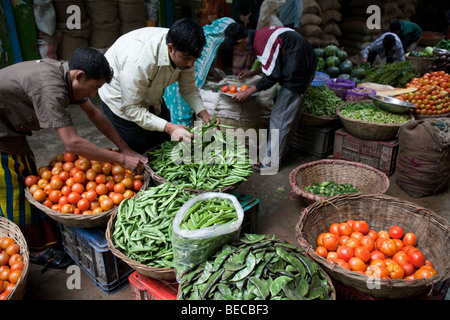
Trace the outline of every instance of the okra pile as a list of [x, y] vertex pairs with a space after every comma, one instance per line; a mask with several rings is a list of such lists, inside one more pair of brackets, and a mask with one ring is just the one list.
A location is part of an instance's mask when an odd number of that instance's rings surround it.
[[151, 187], [140, 192], [139, 196], [124, 200], [119, 206], [112, 236], [113, 242], [117, 249], [121, 249], [127, 257], [146, 265], [161, 268], [172, 268], [174, 265], [171, 239], [172, 235], [172, 224], [177, 212], [185, 202], [193, 196], [179, 186], [175, 186], [168, 183], [164, 183], [155, 187]]
[[348, 193], [360, 193], [352, 184], [346, 184], [342, 183], [337, 185], [334, 181], [326, 181], [324, 182], [318, 182], [315, 184], [304, 187], [305, 191], [318, 195], [329, 197], [339, 194]]
[[320, 267], [315, 262], [304, 256], [296, 246], [281, 241], [267, 235], [245, 234], [241, 239], [226, 244], [214, 255], [185, 274], [180, 280], [180, 290], [178, 296], [178, 300], [292, 300], [331, 299], [332, 288]]
[[[203, 124], [202, 127], [194, 127], [190, 131], [195, 134], [195, 139], [189, 144], [185, 142], [169, 141], [164, 142], [159, 148], [152, 150], [148, 152], [149, 160], [149, 166], [159, 175], [166, 180], [175, 184], [188, 188], [210, 191], [219, 189], [230, 186], [242, 181], [246, 181], [253, 171], [250, 162], [248, 149], [236, 138], [232, 139], [228, 139], [225, 133], [218, 128], [226, 128], [231, 129], [235, 127], [218, 124], [215, 124], [214, 116], [210, 125]], [[196, 148], [200, 149], [200, 152], [196, 152]], [[204, 138], [206, 134], [209, 138]]]
[[237, 220], [238, 216], [233, 203], [226, 199], [213, 198], [206, 200], [201, 200], [197, 202], [187, 211], [181, 224], [180, 225], [180, 229], [185, 230], [194, 230], [227, 223], [230, 223]]

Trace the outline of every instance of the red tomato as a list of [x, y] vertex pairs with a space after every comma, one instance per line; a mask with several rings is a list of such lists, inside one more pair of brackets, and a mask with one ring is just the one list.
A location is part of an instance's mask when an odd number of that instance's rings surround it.
[[367, 236], [371, 237], [375, 242], [378, 238], [379, 237], [377, 232], [371, 229], [370, 229], [367, 234]]
[[330, 227], [329, 229], [329, 233], [336, 234], [334, 235], [340, 236], [339, 231], [339, 223], [333, 223]]
[[350, 237], [346, 236], [340, 236], [339, 239], [339, 245], [345, 245], [349, 238], [350, 240]]
[[363, 236], [360, 241], [361, 245], [367, 248], [369, 252], [372, 252], [374, 250], [375, 246], [375, 242], [372, 237], [371, 237], [368, 235], [364, 236]]
[[402, 240], [405, 246], [416, 246], [417, 244], [417, 238], [415, 234], [413, 233], [406, 233], [403, 238]]
[[338, 259], [333, 259], [333, 262], [336, 263], [342, 267], [346, 269], [351, 270], [351, 269], [348, 263], [342, 259], [336, 258]]
[[389, 277], [392, 279], [403, 279], [404, 275], [404, 271], [401, 266], [395, 263], [392, 263], [387, 266], [387, 270], [389, 271]]
[[395, 253], [392, 259], [401, 266], [405, 265], [404, 264], [408, 263], [408, 257], [406, 253], [402, 251], [399, 251]]
[[338, 227], [339, 235], [342, 236], [351, 236], [351, 235], [353, 231], [351, 227], [345, 222], [343, 222], [338, 225]]
[[389, 233], [390, 237], [393, 239], [401, 239], [403, 237], [404, 233], [403, 229], [399, 226], [394, 226], [390, 228]]
[[90, 207], [90, 201], [86, 199], [80, 199], [77, 203], [77, 208], [82, 212], [89, 209]]
[[337, 255], [338, 258], [348, 262], [350, 258], [352, 258], [354, 255], [353, 249], [345, 245], [341, 246], [339, 246], [336, 251]]
[[330, 251], [334, 251], [336, 250], [338, 246], [339, 240], [338, 236], [335, 235], [330, 233], [326, 233], [322, 238], [323, 245], [326, 249]]
[[322, 246], [318, 246], [320, 247], [317, 247], [315, 251], [318, 255], [323, 257], [326, 258], [328, 254], [328, 250], [324, 247]]
[[64, 163], [65, 162], [72, 162], [76, 161], [77, 157], [78, 158], [74, 153], [70, 152], [65, 152], [63, 156]]
[[362, 272], [366, 271], [367, 267], [364, 261], [360, 258], [356, 257], [353, 257], [349, 259], [348, 263], [352, 271], [362, 271]]
[[371, 252], [371, 258], [372, 262], [374, 260], [379, 260], [377, 259], [383, 260], [385, 259], [385, 255], [380, 251], [376, 250]]
[[406, 276], [410, 276], [413, 275], [414, 271], [414, 267], [413, 265], [409, 263], [406, 263], [403, 265], [400, 266], [402, 267], [404, 271], [404, 275]]
[[378, 249], [384, 254], [389, 257], [393, 256], [398, 250], [398, 247], [396, 243], [393, 239], [387, 239], [382, 242], [380, 247]]
[[133, 188], [131, 188], [135, 191], [139, 191], [142, 188], [143, 182], [140, 180], [134, 180], [133, 183]]
[[352, 248], [353, 249], [354, 249], [362, 244], [360, 242], [358, 239], [350, 238], [349, 238], [346, 243], [346, 245]]
[[353, 223], [353, 231], [361, 232], [364, 235], [368, 233], [369, 231], [369, 226], [367, 222], [362, 220], [358, 220]]
[[229, 86], [226, 85], [222, 87], [221, 90], [223, 92], [228, 92], [230, 90]]
[[376, 278], [386, 278], [389, 276], [389, 272], [387, 269], [387, 267], [377, 266], [378, 265], [374, 265], [368, 267], [365, 273], [368, 276]]
[[415, 268], [419, 268], [423, 266], [425, 263], [425, 257], [422, 252], [418, 249], [416, 250], [411, 250], [408, 254], [408, 262], [412, 264]]
[[33, 175], [30, 175], [25, 178], [25, 185], [29, 187], [30, 187], [35, 184], [37, 184], [37, 183], [39, 179], [38, 177]]
[[366, 247], [362, 246], [357, 246], [354, 251], [354, 255], [359, 258], [365, 262], [367, 262], [369, 261], [371, 257], [370, 252]]
[[69, 202], [69, 203], [74, 205], [81, 199], [81, 195], [79, 193], [75, 192], [72, 191], [67, 197], [67, 198]]

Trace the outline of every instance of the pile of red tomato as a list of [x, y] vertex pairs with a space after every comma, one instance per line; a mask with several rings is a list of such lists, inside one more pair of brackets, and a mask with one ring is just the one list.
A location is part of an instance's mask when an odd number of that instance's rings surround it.
[[48, 165], [38, 168], [38, 176], [30, 175], [25, 178], [25, 183], [34, 199], [52, 210], [64, 213], [83, 214], [95, 214], [112, 209], [120, 204], [123, 199], [132, 197], [141, 189], [144, 179], [143, 175], [134, 175], [119, 164], [115, 163], [101, 162], [87, 159], [69, 152], [58, 154]]
[[[235, 85], [231, 85], [231, 86], [226, 85], [221, 88], [221, 91], [225, 93], [236, 94], [237, 92], [237, 87]], [[248, 89], [248, 85], [244, 85], [240, 86], [240, 91], [244, 91]]]
[[416, 91], [409, 93], [400, 95], [398, 98], [401, 100], [407, 101], [416, 105], [417, 107], [414, 112], [417, 114], [428, 115], [436, 115], [445, 114], [450, 112], [450, 96], [448, 93], [450, 90], [450, 75], [442, 71], [437, 72], [426, 73], [420, 78], [413, 78], [410, 83], [407, 84], [407, 87], [417, 87]]
[[21, 276], [24, 266], [23, 257], [20, 252], [20, 247], [13, 238], [5, 236], [0, 238], [0, 300], [6, 300], [9, 294], [18, 282]]
[[394, 226], [388, 230], [382, 230], [378, 232], [370, 228], [367, 222], [362, 220], [350, 220], [345, 222], [333, 223], [330, 227], [328, 232], [320, 234], [317, 240], [318, 247], [316, 249], [316, 253], [331, 262], [336, 263], [349, 270], [373, 277], [380, 278], [402, 279], [410, 280], [433, 277], [436, 273], [433, 263], [425, 258], [424, 254], [416, 247], [417, 243], [417, 236], [413, 233], [404, 233], [403, 229], [399, 226]]

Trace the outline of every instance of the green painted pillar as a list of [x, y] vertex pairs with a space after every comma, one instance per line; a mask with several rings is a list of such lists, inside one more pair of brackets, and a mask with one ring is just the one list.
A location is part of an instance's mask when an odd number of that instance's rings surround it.
[[34, 16], [33, 11], [33, 5], [32, 0], [11, 0], [13, 12], [16, 24], [16, 27], [22, 54], [23, 61], [30, 60], [40, 59], [38, 44], [37, 34]]
[[0, 69], [8, 66], [14, 63], [15, 61], [14, 55], [12, 47], [12, 42], [11, 44], [5, 13], [3, 7], [4, 6], [0, 6]]

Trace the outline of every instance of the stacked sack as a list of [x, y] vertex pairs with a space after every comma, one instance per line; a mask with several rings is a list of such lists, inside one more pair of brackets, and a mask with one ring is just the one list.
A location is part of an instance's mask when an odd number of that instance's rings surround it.
[[122, 35], [136, 29], [138, 29], [146, 26], [146, 15], [145, 0], [118, 0], [118, 10], [120, 22], [120, 35]]
[[317, 2], [321, 8], [322, 16], [321, 15], [322, 21], [320, 26], [324, 34], [322, 38], [321, 47], [324, 47], [330, 44], [339, 45], [338, 36], [339, 38], [342, 34], [338, 23], [342, 20], [342, 15], [340, 11], [341, 5], [339, 0], [317, 0]]
[[[338, 38], [341, 46], [345, 48], [349, 55], [359, 55], [364, 48], [375, 40], [381, 35], [382, 31], [381, 29], [369, 29], [367, 25], [367, 21], [370, 16], [367, 12], [367, 8], [372, 5], [377, 5], [381, 10], [383, 7], [383, 1], [377, 0], [353, 0], [342, 6], [342, 20], [339, 26], [343, 35]], [[383, 16], [383, 12], [381, 12], [381, 17]]]
[[[89, 46], [89, 39], [91, 32], [91, 25], [86, 13], [86, 11], [83, 0], [53, 0], [53, 5], [55, 10], [56, 22], [56, 28], [55, 35], [57, 46], [57, 59], [68, 60], [77, 48]], [[69, 29], [71, 24], [80, 22], [80, 29]], [[71, 10], [67, 10], [69, 6], [76, 6], [76, 11]], [[79, 11], [79, 21], [77, 14]]]
[[310, 43], [314, 47], [321, 47], [324, 33], [321, 27], [322, 21], [322, 12], [321, 8], [318, 3], [314, 0], [304, 0], [302, 13], [301, 24], [299, 31]]
[[417, 2], [417, 0], [392, 0], [390, 1], [385, 1], [383, 5], [383, 12], [381, 26], [383, 32], [389, 31], [389, 26], [391, 22], [396, 19], [403, 20], [409, 20], [415, 13]]
[[105, 49], [111, 46], [120, 35], [120, 22], [119, 18], [117, 0], [84, 0], [84, 4], [86, 9], [87, 15], [91, 23], [92, 29], [89, 39], [89, 46], [100, 49]]

